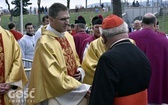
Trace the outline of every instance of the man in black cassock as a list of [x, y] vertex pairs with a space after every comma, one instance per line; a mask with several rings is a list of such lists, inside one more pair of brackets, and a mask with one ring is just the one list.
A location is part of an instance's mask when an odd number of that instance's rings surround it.
[[101, 31], [102, 33], [103, 41], [108, 50], [101, 56], [98, 62], [91, 91], [90, 102], [89, 100], [89, 105], [147, 105], [147, 89], [150, 81], [151, 71], [150, 65], [148, 60], [145, 54], [137, 47], [129, 41], [128, 34], [128, 27], [126, 23], [119, 17], [115, 15], [110, 15], [103, 20]]

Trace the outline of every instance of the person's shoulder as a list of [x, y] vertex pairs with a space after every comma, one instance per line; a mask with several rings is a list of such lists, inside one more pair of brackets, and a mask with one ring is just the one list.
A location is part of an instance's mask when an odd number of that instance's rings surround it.
[[13, 34], [8, 30], [4, 29], [4, 30], [6, 34], [6, 36], [11, 37], [15, 38], [14, 37]]
[[73, 37], [70, 33], [66, 31], [65, 33], [65, 37], [68, 38], [73, 38]]
[[92, 36], [92, 35], [85, 32], [81, 34], [84, 34], [81, 36], [87, 37], [88, 38]]
[[129, 38], [133, 39], [136, 38], [142, 37], [147, 34], [145, 32], [144, 30], [140, 30], [138, 31], [130, 32], [129, 34]]
[[98, 43], [99, 39], [100, 38], [96, 39], [91, 42], [90, 41], [90, 45], [93, 45]]
[[91, 47], [92, 46], [98, 45], [101, 44], [99, 43], [104, 44], [102, 43], [103, 41], [102, 37], [100, 37], [90, 42]]
[[81, 34], [77, 33], [72, 36], [74, 37], [79, 37], [80, 35]]
[[141, 30], [137, 31], [134, 31], [129, 33], [129, 36], [135, 35], [140, 33]]
[[39, 27], [35, 33], [36, 35], [36, 33], [40, 33], [42, 28], [41, 26], [40, 29]]
[[164, 42], [167, 42], [168, 44], [168, 41], [167, 36], [159, 33], [157, 33], [158, 35], [158, 39], [159, 39]]
[[[100, 58], [101, 59], [107, 62], [112, 59], [116, 58], [115, 53], [115, 52], [111, 50], [108, 50], [102, 54]], [[112, 61], [111, 60], [111, 62], [112, 62]]]
[[96, 43], [100, 41], [103, 41], [103, 39], [104, 38], [100, 37], [96, 39], [91, 42], [92, 43]]
[[106, 52], [105, 52], [100, 56], [99, 60], [102, 60], [107, 61], [108, 58], [109, 60], [109, 55], [107, 50]]
[[24, 36], [20, 39], [24, 39], [28, 38], [28, 35], [22, 35]]
[[89, 43], [95, 39], [94, 36], [90, 36], [83, 41], [85, 42], [89, 42]]
[[52, 37], [47, 36], [49, 35], [43, 35], [43, 37], [40, 37], [37, 42], [36, 45], [36, 49], [38, 47], [39, 48], [43, 48], [48, 47], [46, 48], [52, 49], [55, 43], [54, 40], [57, 40]]
[[19, 31], [11, 30], [9, 31], [12, 33], [18, 35], [23, 36]]
[[[3, 29], [3, 33], [4, 33], [3, 37], [7, 37], [5, 39], [9, 40], [13, 42], [14, 42], [15, 39], [14, 36], [9, 30]], [[0, 31], [2, 31], [1, 29]]]
[[90, 37], [91, 36], [93, 35], [86, 33], [86, 35]]
[[29, 35], [23, 35], [21, 39], [20, 38], [20, 42], [25, 42], [29, 39], [28, 36]]

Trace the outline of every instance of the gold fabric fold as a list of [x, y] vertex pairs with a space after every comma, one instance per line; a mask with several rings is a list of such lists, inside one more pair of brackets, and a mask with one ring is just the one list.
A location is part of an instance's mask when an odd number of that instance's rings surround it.
[[[22, 87], [24, 87], [26, 85], [27, 81], [28, 81], [24, 70], [22, 61], [21, 56], [21, 51], [18, 43], [15, 39], [14, 36], [8, 31], [1, 28], [3, 27], [0, 27], [0, 33], [2, 36], [4, 48], [4, 57], [5, 73], [4, 77], [5, 79], [5, 83], [8, 83], [17, 82], [21, 80], [22, 82]], [[11, 103], [9, 98], [6, 93], [4, 96], [5, 104], [7, 105], [11, 105]]]
[[[5, 79], [4, 75], [5, 73], [4, 60], [5, 60], [4, 55], [4, 47], [3, 42], [2, 35], [0, 32], [0, 83], [4, 83], [5, 81], [4, 77]], [[4, 100], [4, 94], [0, 94], [0, 105], [5, 105]]]
[[[47, 27], [43, 27], [42, 30], [42, 35], [40, 39], [38, 41], [36, 47], [35, 54], [32, 67], [30, 80], [29, 84], [29, 88], [30, 90], [35, 89], [35, 91], [33, 94], [34, 98], [29, 97], [27, 100], [27, 105], [32, 105], [37, 104], [45, 100], [60, 96], [65, 94], [80, 86], [82, 84], [81, 83], [72, 77], [68, 75], [65, 57], [64, 57], [62, 48], [59, 42], [56, 40], [57, 36], [52, 32], [45, 29]], [[74, 41], [72, 36], [67, 32], [66, 31], [65, 36], [69, 43], [72, 49], [75, 59], [77, 63], [77, 67], [80, 66], [79, 59], [76, 52], [75, 47]]]
[[[92, 85], [93, 80], [94, 76], [94, 75], [98, 61], [101, 55], [107, 50], [104, 44], [103, 45], [103, 41], [102, 37], [99, 37], [99, 38], [90, 43], [90, 44], [87, 51], [86, 50], [86, 54], [84, 56], [82, 64], [82, 68], [85, 70], [85, 74], [84, 81], [82, 82]], [[134, 45], [135, 43], [135, 41], [131, 39], [129, 39]]]
[[86, 53], [84, 56], [83, 62], [82, 63], [82, 67], [85, 71], [85, 74], [84, 81], [82, 82], [92, 85], [92, 83], [94, 75], [98, 61], [101, 55], [106, 51], [106, 47], [105, 46], [102, 42], [103, 41], [102, 37], [99, 37], [99, 38], [90, 43], [90, 44]]

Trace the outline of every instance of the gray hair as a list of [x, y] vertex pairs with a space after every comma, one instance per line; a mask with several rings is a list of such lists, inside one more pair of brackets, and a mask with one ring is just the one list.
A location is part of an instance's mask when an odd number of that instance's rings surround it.
[[77, 23], [78, 27], [82, 28], [83, 29], [87, 28], [86, 27], [86, 25], [82, 23]]
[[99, 32], [102, 32], [102, 36], [103, 35], [106, 37], [111, 37], [117, 35], [117, 34], [126, 33], [128, 32], [128, 27], [127, 23], [124, 22], [123, 24], [117, 27], [108, 29], [103, 29]]

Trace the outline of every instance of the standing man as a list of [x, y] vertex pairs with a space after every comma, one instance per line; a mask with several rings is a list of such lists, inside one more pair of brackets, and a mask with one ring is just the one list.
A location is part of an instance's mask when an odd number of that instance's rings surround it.
[[148, 13], [143, 16], [142, 25], [142, 30], [128, 34], [130, 35], [128, 36], [134, 40], [135, 40], [136, 44], [147, 56], [150, 62], [152, 71], [152, 74], [149, 87], [148, 90], [148, 100], [149, 104], [160, 104], [164, 103], [168, 104], [168, 82], [165, 80], [168, 80], [168, 58], [168, 40], [164, 35], [160, 35], [158, 32], [155, 32], [156, 25], [157, 21], [156, 17], [151, 13]]
[[101, 55], [107, 50], [104, 44], [103, 45], [103, 41], [102, 37], [98, 37], [100, 38], [96, 39], [90, 43], [84, 57], [83, 56], [82, 67], [85, 71], [85, 74], [84, 81], [82, 82], [92, 85], [93, 80], [94, 76], [98, 61]]
[[89, 105], [137, 105], [137, 103], [141, 103], [141, 105], [147, 105], [147, 89], [150, 79], [151, 71], [149, 62], [147, 58], [144, 53], [133, 44], [131, 42], [128, 37], [128, 27], [126, 23], [119, 17], [115, 15], [110, 15], [103, 20], [102, 27], [102, 32], [103, 42], [108, 50], [100, 57], [95, 73], [94, 79], [92, 87], [90, 101], [89, 100]]
[[26, 104], [31, 105], [68, 105], [66, 104], [73, 105], [82, 105], [87, 105], [87, 100], [83, 97], [87, 97], [87, 91], [89, 94], [89, 90], [90, 86], [91, 85], [83, 84], [80, 82], [83, 78], [83, 70], [79, 67], [80, 65], [78, 57], [75, 48], [74, 39], [73, 41], [73, 36], [66, 32], [67, 25], [69, 24], [69, 20], [70, 16], [69, 15], [68, 8], [64, 5], [60, 3], [53, 3], [49, 9], [49, 18], [50, 24], [42, 28], [42, 35], [37, 43], [31, 74], [29, 85], [30, 90], [34, 88], [37, 90], [34, 93], [34, 98], [30, 98], [27, 100], [32, 101]]
[[71, 30], [72, 30], [71, 34], [72, 36], [76, 34], [76, 32], [74, 28], [75, 28], [75, 25], [73, 24], [71, 24]]
[[9, 31], [13, 34], [16, 40], [18, 41], [24, 36], [22, 34], [16, 31], [16, 27], [15, 23], [12, 22], [8, 24]]
[[[34, 28], [33, 24], [31, 23], [27, 23], [25, 26], [26, 34], [20, 39], [19, 44], [21, 48], [22, 52], [22, 58], [26, 59], [33, 60], [35, 48], [36, 43], [35, 43]], [[25, 63], [25, 68], [31, 68], [32, 64], [29, 62], [25, 62], [24, 65]]]
[[93, 31], [93, 35], [90, 37], [84, 40], [84, 42], [82, 44], [82, 50], [80, 56], [81, 54], [81, 58], [79, 59], [83, 60], [84, 55], [90, 43], [91, 42], [96, 39], [100, 37], [101, 35], [99, 30], [99, 26], [100, 28], [102, 23], [102, 18], [100, 18], [97, 16], [96, 16], [92, 18]]
[[43, 23], [40, 28], [36, 31], [35, 36], [35, 42], [36, 44], [38, 40], [41, 36], [41, 28], [44, 26], [49, 24], [49, 19], [48, 15], [46, 15], [42, 17], [42, 23]]
[[[12, 105], [12, 101], [15, 102], [20, 100], [13, 100], [11, 96], [11, 93], [9, 96], [8, 92], [12, 90], [13, 91], [17, 89], [23, 89], [25, 85], [27, 82], [27, 77], [26, 77], [24, 69], [22, 63], [20, 47], [19, 46], [13, 35], [8, 31], [4, 29], [0, 26], [0, 105]], [[1, 20], [1, 10], [0, 12], [0, 22]], [[15, 97], [13, 94], [12, 96]]]
[[161, 35], [165, 36], [166, 38], [166, 33], [162, 32], [160, 29], [159, 25], [159, 21], [157, 21], [155, 29], [156, 33], [157, 32]]
[[76, 34], [72, 37], [74, 37], [75, 44], [77, 53], [78, 53], [80, 60], [81, 63], [82, 59], [82, 54], [81, 56], [82, 52], [81, 54], [83, 47], [82, 49], [82, 44], [84, 41], [86, 39], [90, 37], [90, 35], [86, 33], [86, 23], [85, 19], [81, 16], [80, 15], [76, 21], [75, 19], [75, 26]]
[[135, 20], [134, 23], [133, 28], [134, 26], [134, 31], [138, 31], [141, 30], [142, 25], [140, 20]]

